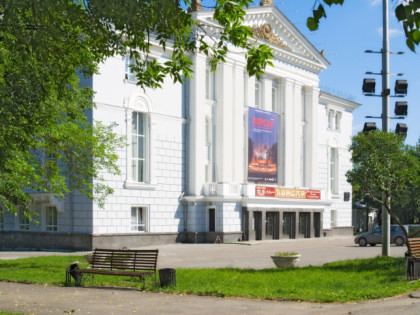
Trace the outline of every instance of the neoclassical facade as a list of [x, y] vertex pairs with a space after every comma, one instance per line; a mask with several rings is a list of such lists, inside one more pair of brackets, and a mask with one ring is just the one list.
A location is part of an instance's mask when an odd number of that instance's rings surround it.
[[[130, 59], [118, 56], [110, 58], [100, 65], [100, 73], [83, 81], [83, 85], [92, 87], [95, 92], [94, 100], [97, 106], [91, 113], [92, 120], [118, 124], [115, 132], [126, 137], [128, 146], [118, 152], [121, 175], [103, 174], [115, 193], [108, 197], [103, 209], [90, 200], [73, 191], [60, 201], [45, 193], [32, 193], [34, 200], [32, 210], [38, 213], [38, 226], [20, 216], [14, 217], [4, 213], [0, 217], [0, 248], [44, 248], [89, 249], [97, 247], [134, 248], [152, 244], [183, 242], [214, 242], [218, 237], [223, 241], [307, 238], [352, 233], [351, 185], [346, 182], [345, 173], [351, 167], [349, 147], [352, 128], [352, 113], [360, 104], [319, 90], [319, 73], [329, 66], [328, 62], [269, 0], [267, 4], [248, 9], [244, 23], [252, 27], [256, 39], [273, 47], [274, 67], [268, 67], [260, 79], [247, 75], [245, 54], [232, 47], [225, 63], [219, 65], [215, 73], [211, 72], [206, 55], [197, 53], [191, 56], [195, 76], [184, 84], [175, 84], [168, 78], [160, 90], [142, 89], [136, 86], [135, 77], [130, 68]], [[217, 35], [211, 11], [201, 10], [192, 13], [208, 34]], [[156, 47], [151, 56], [163, 62], [168, 56]]]

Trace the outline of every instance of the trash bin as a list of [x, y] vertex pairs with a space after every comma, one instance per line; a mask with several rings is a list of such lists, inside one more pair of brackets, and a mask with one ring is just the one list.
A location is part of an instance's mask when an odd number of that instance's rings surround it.
[[171, 268], [165, 268], [163, 269], [159, 269], [160, 286], [162, 287], [170, 285], [172, 286], [176, 286], [176, 270]]

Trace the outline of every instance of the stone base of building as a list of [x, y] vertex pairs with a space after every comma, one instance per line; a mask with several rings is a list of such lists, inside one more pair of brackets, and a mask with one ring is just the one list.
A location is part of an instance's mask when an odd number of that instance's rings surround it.
[[36, 232], [14, 231], [0, 231], [0, 250], [14, 250], [18, 249], [41, 250], [60, 250], [89, 251], [98, 248], [110, 248], [114, 249], [129, 248], [137, 248], [156, 245], [180, 243], [213, 243], [219, 240], [222, 242], [230, 242], [237, 241], [242, 239], [242, 232], [227, 233], [219, 232], [215, 232], [199, 233], [195, 232], [179, 233], [138, 233], [116, 234], [102, 234], [104, 235], [92, 234], [62, 233], [52, 232]]
[[324, 229], [323, 232], [324, 237], [341, 236], [353, 236], [353, 232], [354, 228], [353, 226], [348, 226], [350, 227], [336, 227], [329, 229]]
[[184, 243], [214, 243], [219, 242], [225, 243], [241, 241], [243, 233], [240, 231], [236, 232], [190, 232], [184, 233]]

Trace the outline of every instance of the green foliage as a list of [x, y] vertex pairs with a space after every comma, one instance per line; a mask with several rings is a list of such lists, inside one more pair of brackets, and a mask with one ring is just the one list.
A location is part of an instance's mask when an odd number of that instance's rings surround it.
[[[144, 284], [138, 280], [127, 277], [115, 276], [95, 275], [94, 280], [90, 281], [89, 277], [83, 282], [83, 286], [108, 287], [129, 287], [144, 290], [174, 293], [220, 296], [235, 296], [248, 298], [321, 302], [345, 302], [384, 298], [414, 291], [420, 289], [420, 282], [410, 282], [406, 281], [405, 258], [378, 257], [370, 259], [349, 260], [326, 264], [322, 266], [284, 269], [266, 269], [262, 270], [225, 268], [219, 269], [176, 269], [176, 286], [161, 288], [154, 286], [153, 281], [147, 280]], [[64, 269], [75, 261], [85, 261], [83, 256], [50, 256], [42, 257], [0, 261], [0, 280], [56, 285], [64, 285], [65, 279]], [[81, 263], [81, 267], [87, 266]]]
[[[307, 22], [307, 27], [312, 31], [318, 30], [319, 26], [320, 20], [327, 17], [324, 7], [320, 0], [316, 0], [314, 4], [313, 11], [313, 15], [312, 17], [308, 17]], [[344, 0], [323, 0], [321, 1], [330, 6], [339, 4], [340, 5], [344, 4]], [[317, 3], [319, 3], [317, 8], [316, 5]]]
[[352, 144], [350, 148], [352, 155], [353, 169], [346, 173], [348, 182], [355, 186], [362, 196], [366, 196], [378, 204], [384, 206], [396, 223], [400, 224], [399, 219], [391, 209], [391, 201], [395, 199], [401, 200], [407, 197], [407, 191], [412, 186], [417, 184], [419, 180], [420, 170], [420, 162], [412, 148], [404, 144], [404, 139], [400, 136], [393, 133], [387, 133], [380, 131], [372, 131], [370, 132], [361, 132], [352, 138]]
[[402, 22], [404, 31], [407, 38], [406, 42], [408, 47], [414, 52], [415, 50], [415, 45], [419, 45], [420, 41], [420, 29], [419, 31], [420, 23], [420, 1], [416, 0], [405, 0], [400, 3], [395, 9], [395, 14], [398, 20], [398, 21]]
[[[217, 36], [211, 39], [186, 8], [191, 5], [190, 0], [179, 1], [147, 0], [84, 1], [60, 0], [31, 1], [23, 0], [3, 0], [0, 4], [0, 202], [7, 210], [15, 212], [18, 205], [29, 216], [28, 206], [32, 201], [27, 191], [49, 192], [60, 198], [72, 190], [77, 190], [103, 204], [105, 197], [113, 191], [105, 185], [100, 175], [102, 171], [118, 175], [116, 150], [122, 147], [124, 139], [113, 134], [114, 125], [106, 126], [94, 123], [88, 118], [93, 108], [93, 93], [91, 89], [80, 87], [79, 78], [92, 76], [97, 70], [97, 64], [114, 55], [129, 56], [136, 61], [133, 66], [140, 87], [160, 88], [165, 76], [171, 76], [174, 82], [180, 82], [192, 76], [192, 63], [190, 56], [199, 51], [211, 57], [213, 70], [219, 62], [223, 62], [230, 47], [235, 46], [247, 51], [249, 75], [261, 75], [272, 56], [270, 47], [254, 44], [251, 29], [241, 23], [251, 0], [217, 0], [213, 17], [220, 26]], [[157, 45], [161, 47], [170, 55], [169, 60], [161, 63], [149, 56]]]
[[294, 256], [298, 255], [298, 253], [293, 251], [291, 252], [277, 252], [273, 255], [276, 256], [282, 256], [280, 257], [289, 256]]

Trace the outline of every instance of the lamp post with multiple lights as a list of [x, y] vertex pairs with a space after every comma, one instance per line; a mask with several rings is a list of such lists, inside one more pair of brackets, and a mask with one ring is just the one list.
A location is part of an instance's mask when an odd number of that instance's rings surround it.
[[[389, 36], [388, 31], [389, 27], [388, 16], [388, 0], [383, 0], [383, 49], [379, 52], [368, 50], [364, 51], [367, 53], [381, 53], [382, 57], [382, 69], [381, 73], [366, 72], [366, 74], [382, 76], [382, 91], [380, 95], [375, 95], [375, 79], [364, 79], [362, 88], [363, 92], [366, 96], [378, 96], [382, 97], [382, 117], [366, 116], [366, 118], [382, 118], [382, 132], [389, 132], [389, 122], [390, 118], [389, 111], [389, 103], [391, 95], [390, 90], [389, 78], [391, 74], [389, 72], [389, 54], [395, 54], [389, 51]], [[382, 256], [389, 256], [390, 252], [390, 215], [384, 206], [382, 206]], [[407, 93], [407, 87], [408, 85], [406, 80], [396, 80], [394, 90], [395, 94], [391, 97], [404, 97]], [[392, 119], [404, 119], [404, 117], [400, 117], [407, 115], [407, 102], [396, 102], [395, 107], [395, 114], [399, 117], [392, 117]], [[395, 130], [396, 133], [406, 136], [407, 132], [407, 124], [398, 123]], [[376, 129], [376, 124], [372, 122], [365, 123], [363, 131], [367, 132]], [[402, 76], [403, 74], [401, 73], [391, 75]], [[404, 52], [396, 52], [400, 55]]]

